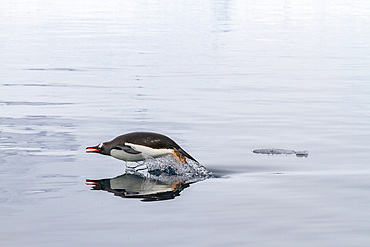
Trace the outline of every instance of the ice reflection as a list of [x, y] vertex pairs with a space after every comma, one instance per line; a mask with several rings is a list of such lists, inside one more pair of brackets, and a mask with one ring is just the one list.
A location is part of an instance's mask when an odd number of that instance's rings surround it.
[[101, 179], [97, 180], [87, 179], [86, 182], [89, 185], [93, 185], [92, 190], [102, 190], [114, 193], [115, 196], [119, 196], [125, 198], [143, 198], [142, 202], [143, 201], [153, 201], [173, 199], [177, 196], [179, 196], [181, 191], [189, 186], [191, 182], [190, 183], [185, 181], [179, 180], [172, 180], [172, 182], [166, 182], [160, 180], [154, 176], [150, 177], [144, 175], [140, 173], [125, 173], [114, 178]]

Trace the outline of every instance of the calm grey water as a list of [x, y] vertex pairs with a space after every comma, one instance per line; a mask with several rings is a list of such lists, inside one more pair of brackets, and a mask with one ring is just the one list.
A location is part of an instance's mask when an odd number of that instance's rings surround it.
[[[81, 246], [96, 245], [119, 246], [369, 246], [370, 239], [370, 2], [365, 0], [291, 1], [208, 0], [204, 1], [133, 1], [18, 0], [3, 2], [0, 11], [1, 72], [0, 77], [0, 246]], [[145, 203], [137, 199], [123, 198], [104, 191], [91, 190], [84, 180], [111, 178], [124, 174], [126, 164], [110, 157], [85, 153], [85, 148], [127, 132], [145, 130], [167, 134], [217, 176], [191, 185], [173, 200]], [[278, 148], [309, 151], [308, 158], [299, 158], [294, 155], [265, 155], [252, 153], [257, 148]]]

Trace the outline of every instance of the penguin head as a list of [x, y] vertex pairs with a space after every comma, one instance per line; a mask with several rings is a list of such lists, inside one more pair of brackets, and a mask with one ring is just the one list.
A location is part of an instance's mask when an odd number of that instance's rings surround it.
[[110, 155], [110, 150], [105, 143], [100, 143], [99, 145], [91, 147], [87, 147], [86, 149], [86, 153], [99, 153], [105, 155]]

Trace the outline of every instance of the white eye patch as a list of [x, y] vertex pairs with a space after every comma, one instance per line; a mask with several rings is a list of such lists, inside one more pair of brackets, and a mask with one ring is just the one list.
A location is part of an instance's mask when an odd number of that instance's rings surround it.
[[100, 143], [98, 146], [98, 148], [101, 148], [103, 145], [103, 143]]

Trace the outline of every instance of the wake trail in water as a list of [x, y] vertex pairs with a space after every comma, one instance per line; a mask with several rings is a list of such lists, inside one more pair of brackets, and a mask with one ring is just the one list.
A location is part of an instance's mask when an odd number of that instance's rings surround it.
[[298, 151], [287, 149], [282, 149], [269, 148], [265, 149], [257, 149], [253, 150], [253, 153], [260, 154], [266, 154], [273, 155], [284, 154], [288, 155], [290, 154], [294, 154], [298, 157], [307, 157], [308, 155], [308, 151]]

